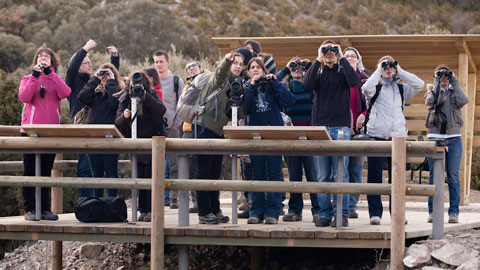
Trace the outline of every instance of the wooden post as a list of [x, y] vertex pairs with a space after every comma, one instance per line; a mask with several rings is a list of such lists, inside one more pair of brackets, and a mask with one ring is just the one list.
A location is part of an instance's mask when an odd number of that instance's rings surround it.
[[249, 248], [250, 252], [250, 269], [253, 270], [260, 270], [263, 268], [262, 267], [263, 247], [253, 246], [252, 246]]
[[[468, 181], [467, 170], [468, 172], [466, 155], [467, 151], [466, 144], [467, 132], [468, 124], [463, 126], [461, 130], [462, 139], [463, 143], [463, 153], [460, 165], [459, 174], [461, 189], [460, 205], [464, 205], [468, 204], [468, 195], [470, 187], [467, 185]], [[468, 57], [466, 53], [459, 53], [459, 67], [457, 76], [459, 80], [461, 88], [468, 94]], [[465, 106], [461, 109], [463, 117], [467, 117], [467, 107], [469, 106]]]
[[152, 219], [151, 242], [151, 270], [164, 270], [164, 193], [165, 171], [165, 137], [153, 137], [152, 140]]
[[468, 90], [464, 89], [469, 100], [468, 104], [466, 106], [466, 115], [463, 116], [464, 120], [465, 134], [465, 139], [463, 143], [465, 147], [465, 151], [462, 155], [465, 157], [466, 173], [466, 181], [465, 185], [466, 189], [466, 194], [464, 204], [465, 205], [469, 203], [470, 188], [471, 182], [472, 157], [473, 149], [474, 123], [476, 87], [476, 73], [468, 73]]
[[392, 140], [392, 181], [391, 212], [391, 246], [390, 269], [404, 269], [403, 260], [405, 249], [405, 201], [406, 195], [405, 190], [406, 182], [405, 178], [406, 162], [406, 139], [394, 137]]
[[[52, 187], [51, 195], [51, 209], [54, 213], [59, 214], [63, 213], [63, 187]], [[53, 241], [52, 246], [52, 270], [62, 270], [62, 241]], [[52, 170], [52, 177], [63, 177], [63, 170]], [[63, 154], [57, 154], [55, 160], [63, 160]]]

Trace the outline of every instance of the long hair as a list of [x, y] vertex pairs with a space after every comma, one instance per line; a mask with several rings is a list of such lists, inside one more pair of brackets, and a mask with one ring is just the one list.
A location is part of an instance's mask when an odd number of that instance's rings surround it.
[[118, 71], [115, 67], [115, 66], [110, 63], [105, 63], [100, 66], [100, 69], [105, 69], [107, 68], [112, 70], [114, 74], [116, 83], [117, 83], [117, 87], [121, 90], [125, 88], [124, 82], [123, 81], [121, 77], [119, 72]]
[[33, 68], [37, 63], [38, 55], [41, 53], [46, 53], [50, 55], [51, 62], [51, 66], [53, 66], [55, 70], [56, 71], [57, 71], [60, 60], [53, 50], [47, 47], [46, 43], [42, 43], [44, 44], [38, 48], [33, 58], [32, 64], [30, 68], [33, 69]]
[[344, 50], [344, 54], [348, 51], [352, 51], [356, 54], [358, 61], [357, 65], [357, 69], [361, 72], [363, 72], [365, 69], [363, 64], [361, 55], [360, 54], [356, 48], [352, 47], [349, 47]]
[[[153, 88], [153, 86], [148, 79], [148, 75], [145, 71], [141, 70], [137, 71], [136, 71], [130, 74], [129, 79], [129, 80], [131, 84], [133, 74], [138, 73], [140, 73], [142, 76], [142, 83], [143, 87], [147, 92], [151, 93], [155, 91]], [[125, 87], [125, 91], [129, 91], [131, 86], [130, 84], [128, 87]]]
[[143, 71], [147, 74], [147, 75], [153, 79], [153, 85], [160, 85], [160, 78], [156, 69], [154, 68], [148, 68]]
[[249, 62], [247, 66], [247, 70], [249, 70], [253, 62], [255, 62], [261, 67], [264, 72], [265, 75], [269, 74], [266, 68], [262, 58], [258, 57], [253, 57], [255, 58], [252, 58]]

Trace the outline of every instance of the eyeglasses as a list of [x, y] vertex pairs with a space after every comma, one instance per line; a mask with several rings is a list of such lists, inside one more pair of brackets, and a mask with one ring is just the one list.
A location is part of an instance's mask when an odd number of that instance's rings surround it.
[[357, 59], [357, 56], [353, 54], [354, 55], [345, 55], [345, 58], [349, 59], [347, 58], [353, 59]]
[[47, 54], [40, 54], [36, 57], [39, 58], [51, 58], [51, 56]]
[[200, 65], [196, 64], [192, 64], [186, 67], [186, 71], [190, 71], [188, 70], [192, 69], [196, 67], [200, 67]]

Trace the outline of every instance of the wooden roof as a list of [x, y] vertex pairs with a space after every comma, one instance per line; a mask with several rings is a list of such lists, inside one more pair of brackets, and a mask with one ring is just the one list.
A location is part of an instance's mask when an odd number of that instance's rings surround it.
[[[381, 56], [390, 55], [396, 59], [403, 68], [418, 75], [428, 83], [432, 82], [433, 70], [440, 63], [448, 65], [454, 72], [458, 72], [459, 60], [458, 53], [466, 53], [469, 61], [469, 73], [476, 73], [480, 64], [480, 35], [354, 35], [350, 36], [321, 36], [299, 37], [215, 37], [213, 40], [222, 53], [226, 53], [231, 49], [242, 47], [243, 41], [253, 39], [261, 43], [262, 50], [273, 55], [278, 67], [283, 67], [292, 57], [297, 56], [314, 60], [317, 56], [318, 47], [325, 39], [330, 39], [340, 44], [343, 49], [350, 46], [355, 47], [361, 54], [365, 67], [373, 71]], [[480, 80], [477, 80], [477, 89], [480, 89]]]

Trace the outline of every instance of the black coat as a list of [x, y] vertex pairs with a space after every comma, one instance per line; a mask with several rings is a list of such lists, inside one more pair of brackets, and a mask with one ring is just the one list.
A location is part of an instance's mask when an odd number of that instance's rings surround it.
[[86, 105], [90, 106], [90, 109], [87, 122], [89, 124], [114, 124], [119, 102], [117, 97], [112, 96], [120, 90], [117, 85], [116, 81], [112, 79], [107, 80], [105, 87], [105, 92], [101, 91], [96, 91], [97, 86], [100, 84], [101, 80], [93, 75], [88, 82], [80, 92], [77, 96], [77, 99]]

